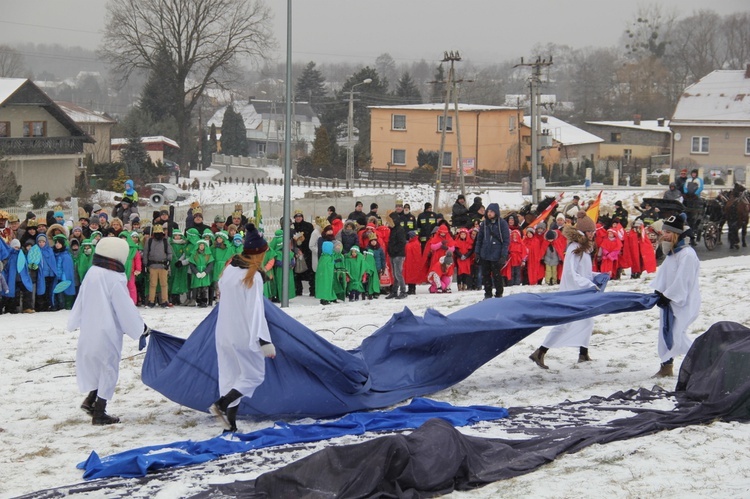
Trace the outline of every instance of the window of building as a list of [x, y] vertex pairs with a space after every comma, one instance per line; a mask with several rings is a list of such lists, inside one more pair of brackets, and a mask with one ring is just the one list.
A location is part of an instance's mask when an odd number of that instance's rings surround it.
[[709, 153], [709, 137], [693, 136], [691, 143], [691, 153], [705, 154]]
[[510, 131], [514, 131], [516, 128], [516, 117], [514, 116], [510, 116], [509, 119], [509, 129]]
[[[453, 118], [452, 116], [448, 116], [447, 119], [447, 123], [446, 132], [452, 132], [453, 130], [452, 124]], [[443, 116], [441, 115], [442, 116], [438, 116], [438, 121], [437, 130], [438, 132], [442, 132], [443, 128]]]
[[392, 116], [392, 130], [406, 130], [406, 115], [394, 114]]
[[392, 165], [406, 165], [406, 150], [402, 149], [392, 149], [392, 157], [391, 161]]
[[261, 142], [257, 144], [258, 153], [263, 156], [265, 156], [266, 152], [266, 144]]
[[0, 137], [10, 137], [10, 133], [11, 129], [10, 126], [10, 122], [4, 122], [0, 121]]
[[452, 167], [452, 152], [446, 151], [444, 151], [443, 159], [442, 163], [443, 167]]
[[522, 138], [522, 142], [525, 144], [530, 145], [531, 143], [531, 136], [523, 136]]
[[[748, 137], [747, 139], [746, 137], [745, 150], [745, 155], [750, 155], [750, 137]], [[0, 129], [1, 131], [1, 127]]]
[[90, 136], [93, 137], [96, 135], [96, 126], [92, 124], [88, 124], [83, 126], [84, 131]]
[[622, 139], [621, 134], [622, 133], [616, 132], [612, 132], [610, 135], [610, 142], [613, 143], [620, 143]]
[[46, 121], [28, 121], [24, 122], [23, 137], [46, 137]]
[[624, 149], [623, 154], [623, 160], [628, 163], [631, 161], [632, 157], [632, 149]]

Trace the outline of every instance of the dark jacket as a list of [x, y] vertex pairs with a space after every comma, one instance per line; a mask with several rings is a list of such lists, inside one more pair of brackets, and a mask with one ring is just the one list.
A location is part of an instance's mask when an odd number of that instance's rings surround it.
[[357, 223], [360, 227], [364, 227], [366, 225], [367, 221], [367, 216], [364, 212], [355, 210], [349, 214], [348, 219], [356, 221]]
[[391, 230], [388, 242], [388, 254], [391, 258], [400, 257], [405, 257], [406, 255], [405, 251], [406, 241], [406, 232], [403, 225], [399, 223], [394, 226]]
[[452, 207], [452, 215], [451, 222], [452, 226], [456, 228], [467, 227], [469, 220], [469, 211], [465, 204], [461, 204], [457, 200]]
[[427, 241], [431, 236], [432, 230], [437, 224], [437, 215], [432, 211], [423, 211], [417, 218], [417, 224], [418, 234], [421, 242]]
[[500, 212], [499, 207], [496, 203], [492, 203], [488, 206], [487, 211], [491, 210], [495, 212], [496, 216], [495, 220], [484, 219], [480, 226], [477, 236], [475, 246], [475, 254], [482, 260], [493, 261], [507, 260], [510, 238], [510, 234], [509, 227], [506, 221], [499, 216]]

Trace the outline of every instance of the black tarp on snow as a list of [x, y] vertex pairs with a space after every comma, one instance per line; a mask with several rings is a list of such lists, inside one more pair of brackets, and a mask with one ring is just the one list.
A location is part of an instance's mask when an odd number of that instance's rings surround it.
[[[331, 447], [259, 477], [254, 481], [216, 485], [195, 497], [241, 496], [246, 497], [427, 497], [447, 493], [453, 490], [468, 490], [496, 481], [529, 473], [562, 454], [576, 452], [593, 444], [601, 444], [646, 435], [662, 430], [720, 420], [750, 420], [750, 329], [734, 322], [719, 322], [698, 338], [684, 360], [679, 375], [676, 392], [670, 394], [678, 400], [674, 411], [646, 409], [632, 417], [614, 420], [605, 425], [564, 426], [543, 432], [537, 437], [522, 440], [488, 439], [463, 435], [449, 424], [437, 419], [430, 420], [410, 435], [392, 435], [349, 446]], [[615, 394], [606, 400], [628, 399], [635, 396], [660, 397], [659, 393], [641, 390]]]

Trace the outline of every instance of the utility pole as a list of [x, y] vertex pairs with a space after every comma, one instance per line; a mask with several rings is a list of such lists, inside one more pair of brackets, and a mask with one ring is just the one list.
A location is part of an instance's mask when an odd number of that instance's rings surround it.
[[[436, 171], [435, 184], [435, 192], [433, 208], [437, 210], [439, 205], [440, 188], [442, 177], [442, 171], [445, 148], [445, 142], [447, 126], [447, 121], [449, 105], [451, 101], [451, 92], [455, 90], [455, 83], [454, 62], [462, 60], [458, 51], [451, 51], [449, 52], [444, 52], [444, 57], [442, 62], [450, 62], [448, 80], [450, 84], [446, 86], [446, 90], [445, 103], [442, 121], [441, 138], [438, 163]], [[457, 116], [457, 108], [456, 113]]]
[[532, 75], [530, 79], [531, 132], [531, 155], [532, 159], [531, 172], [531, 178], [532, 204], [538, 204], [540, 197], [540, 190], [544, 183], [544, 179], [539, 175], [539, 135], [541, 126], [541, 122], [539, 109], [540, 105], [540, 88], [542, 67], [550, 66], [553, 64], [551, 55], [549, 59], [537, 57], [535, 61], [531, 63], [525, 63], [521, 57], [521, 63], [513, 67], [526, 66], [533, 68]]
[[457, 168], [459, 169], [460, 183], [460, 193], [465, 196], [465, 182], [463, 165], [462, 160], [463, 159], [462, 152], [461, 139], [459, 121], [458, 92], [455, 78], [453, 81], [453, 92], [454, 102], [455, 126], [457, 145], [457, 152], [458, 156], [457, 161]]
[[354, 88], [360, 85], [372, 83], [372, 78], [366, 78], [361, 82], [351, 85], [349, 93], [349, 102], [347, 128], [348, 133], [347, 150], [346, 185], [347, 189], [353, 187], [354, 168], [354, 157], [353, 152], [354, 148], [353, 137], [353, 121], [354, 109], [353, 104]]

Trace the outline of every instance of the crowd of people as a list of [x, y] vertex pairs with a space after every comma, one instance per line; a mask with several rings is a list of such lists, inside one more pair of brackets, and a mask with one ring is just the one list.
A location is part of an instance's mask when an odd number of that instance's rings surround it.
[[[576, 223], [578, 213], [586, 213], [577, 195], [554, 217], [532, 224], [516, 210], [503, 214], [495, 202], [485, 207], [479, 196], [468, 207], [464, 195], [457, 196], [449, 220], [426, 202], [421, 213], [413, 214], [409, 204], [398, 201], [392, 210], [381, 216], [376, 202], [367, 213], [359, 201], [345, 219], [330, 205], [326, 215], [307, 221], [303, 212], [296, 210], [290, 223], [289, 246], [285, 251], [283, 229], [264, 235], [269, 245], [262, 266], [264, 296], [274, 302], [282, 301], [284, 253], [288, 252], [289, 299], [307, 292], [324, 304], [378, 299], [403, 299], [416, 294], [417, 286], [426, 285], [429, 294], [483, 289], [485, 298], [501, 297], [506, 286], [547, 284], [556, 285], [560, 283], [568, 241], [561, 230]], [[205, 222], [203, 208], [196, 202], [191, 205], [183, 224], [171, 219], [167, 209], [157, 210], [144, 224], [138, 211], [137, 194], [131, 187], [108, 214], [98, 203], [81, 207], [76, 225], [65, 221], [61, 210], [51, 210], [43, 219], [29, 211], [22, 223], [16, 216], [0, 213], [0, 222], [8, 249], [3, 261], [3, 288], [1, 313], [28, 313], [70, 309], [102, 238], [123, 238], [130, 248], [125, 268], [130, 296], [136, 306], [171, 308], [175, 305], [210, 307], [218, 301], [217, 283], [229, 259], [242, 251], [242, 240], [248, 220], [239, 204], [228, 218], [217, 214], [210, 225]], [[633, 277], [656, 271], [655, 247], [642, 220], [636, 218], [627, 230], [628, 213], [618, 200], [609, 224], [597, 223], [592, 269], [608, 273], [616, 280], [629, 268]]]

